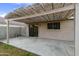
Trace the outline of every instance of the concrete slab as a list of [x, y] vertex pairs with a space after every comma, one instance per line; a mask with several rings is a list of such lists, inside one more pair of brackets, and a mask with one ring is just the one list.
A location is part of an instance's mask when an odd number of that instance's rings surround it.
[[[58, 40], [48, 39], [44, 39], [32, 38], [34, 37], [30, 38], [22, 37], [18, 37], [16, 38], [10, 38], [10, 43], [9, 44], [17, 47], [31, 52], [35, 53], [39, 55], [46, 56], [73, 56], [74, 54], [75, 45], [74, 47], [74, 41], [66, 41]], [[2, 42], [6, 43], [6, 42], [5, 38], [4, 40], [0, 40]]]

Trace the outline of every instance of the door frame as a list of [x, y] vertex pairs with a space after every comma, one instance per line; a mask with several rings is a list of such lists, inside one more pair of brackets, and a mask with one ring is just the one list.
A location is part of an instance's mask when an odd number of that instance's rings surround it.
[[35, 24], [29, 24], [29, 37], [38, 37], [38, 26]]

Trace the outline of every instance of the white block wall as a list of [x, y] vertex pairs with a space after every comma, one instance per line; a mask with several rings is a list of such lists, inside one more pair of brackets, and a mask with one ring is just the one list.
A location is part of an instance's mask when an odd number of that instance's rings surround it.
[[[12, 37], [18, 37], [16, 36], [21, 35], [21, 31], [20, 27], [10, 27], [9, 36]], [[0, 27], [0, 39], [5, 39], [6, 37], [6, 27]]]

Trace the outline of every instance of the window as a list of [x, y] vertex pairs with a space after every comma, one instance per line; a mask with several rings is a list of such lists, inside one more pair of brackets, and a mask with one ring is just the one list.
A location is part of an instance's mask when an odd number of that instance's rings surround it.
[[48, 23], [47, 25], [48, 29], [60, 29], [60, 22], [56, 22], [52, 23]]

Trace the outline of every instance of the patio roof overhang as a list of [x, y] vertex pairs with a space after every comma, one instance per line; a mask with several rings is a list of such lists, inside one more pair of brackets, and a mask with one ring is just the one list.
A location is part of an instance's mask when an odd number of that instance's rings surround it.
[[30, 6], [26, 7], [23, 7], [16, 10], [8, 14], [5, 18], [9, 20], [9, 21], [13, 21], [14, 20], [15, 21], [27, 23], [34, 23], [43, 22], [47, 22], [50, 21], [48, 22], [53, 21], [63, 20], [67, 20], [71, 17], [74, 17], [75, 12], [74, 14], [75, 7], [74, 9], [74, 4], [68, 3], [37, 3], [39, 4], [34, 4]]

